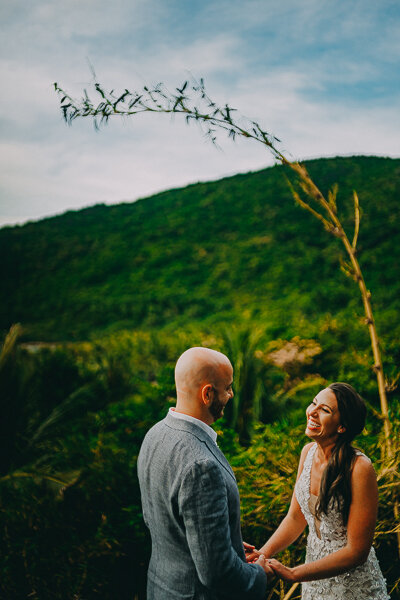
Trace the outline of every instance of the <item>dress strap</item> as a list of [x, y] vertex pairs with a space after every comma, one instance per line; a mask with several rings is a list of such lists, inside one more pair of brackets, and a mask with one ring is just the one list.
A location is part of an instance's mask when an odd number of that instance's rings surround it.
[[355, 448], [355, 454], [358, 458], [358, 456], [362, 456], [368, 460], [370, 462], [372, 462], [370, 458], [361, 451], [359, 449]]
[[[317, 443], [314, 443], [309, 450], [307, 454], [306, 458], [304, 462], [303, 469], [304, 476], [305, 476], [309, 479], [310, 477], [313, 460], [315, 452], [317, 448]], [[308, 489], [309, 491], [309, 487], [308, 485]]]

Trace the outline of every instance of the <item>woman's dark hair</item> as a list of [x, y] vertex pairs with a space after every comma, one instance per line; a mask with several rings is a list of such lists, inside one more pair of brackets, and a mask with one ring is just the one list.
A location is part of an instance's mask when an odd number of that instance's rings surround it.
[[321, 479], [319, 498], [316, 508], [316, 513], [319, 518], [322, 513], [327, 513], [330, 502], [337, 506], [343, 518], [343, 523], [347, 525], [351, 501], [351, 479], [352, 471], [356, 457], [356, 451], [351, 445], [352, 440], [364, 429], [366, 416], [366, 407], [363, 400], [350, 384], [338, 382], [330, 384], [328, 388], [332, 390], [336, 396], [340, 418], [340, 424], [344, 429], [343, 433], [339, 433], [339, 437], [330, 457]]

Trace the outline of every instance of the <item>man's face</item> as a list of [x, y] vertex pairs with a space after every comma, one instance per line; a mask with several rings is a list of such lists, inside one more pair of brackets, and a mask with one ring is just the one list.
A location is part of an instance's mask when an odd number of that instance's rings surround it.
[[210, 413], [213, 418], [214, 422], [223, 416], [225, 406], [234, 395], [232, 387], [233, 381], [233, 371], [230, 364], [224, 364], [219, 367], [216, 379], [216, 383], [213, 387], [214, 396], [209, 408]]

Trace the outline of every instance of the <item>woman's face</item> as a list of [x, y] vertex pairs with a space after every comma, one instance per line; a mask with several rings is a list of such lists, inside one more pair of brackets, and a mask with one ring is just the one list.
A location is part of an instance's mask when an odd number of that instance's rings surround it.
[[340, 433], [344, 430], [340, 423], [340, 415], [335, 394], [331, 389], [327, 388], [320, 391], [310, 404], [306, 410], [307, 424], [305, 432], [308, 437], [316, 441], [323, 440], [330, 440], [335, 441]]

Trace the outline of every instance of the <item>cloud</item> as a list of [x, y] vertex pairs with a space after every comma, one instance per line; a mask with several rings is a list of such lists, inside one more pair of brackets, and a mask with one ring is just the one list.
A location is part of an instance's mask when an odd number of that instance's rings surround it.
[[399, 156], [398, 75], [395, 57], [399, 47], [399, 11], [395, 0], [356, 0], [350, 4], [344, 0], [288, 0], [278, 3], [267, 0], [207, 0], [185, 3], [156, 0], [77, 1], [67, 0], [61, 4], [45, 0], [17, 1], [1, 5], [3, 32], [0, 42], [0, 75], [4, 91], [1, 101], [0, 189], [0, 223], [45, 215], [98, 202], [115, 202], [145, 196], [160, 190], [261, 168], [273, 162], [262, 146], [245, 139], [235, 144], [222, 140], [222, 151], [210, 146], [195, 128], [164, 116], [147, 115], [123, 122], [114, 121], [98, 134], [89, 122], [77, 121], [70, 129], [63, 123], [51, 82], [56, 81], [77, 97], [93, 80], [88, 63], [93, 63], [98, 79], [107, 87], [136, 88], [162, 80], [172, 89], [191, 74], [204, 77], [210, 94], [221, 104], [228, 102], [282, 139], [286, 150], [299, 158], [357, 153]]
[[321, 83], [314, 78], [313, 74], [297, 71], [278, 69], [270, 72], [264, 77], [247, 80], [245, 85], [238, 86], [234, 100], [237, 107], [248, 107], [243, 112], [260, 122], [264, 129], [283, 140], [285, 151], [291, 153], [294, 158], [304, 159], [308, 157], [359, 154], [369, 154], [399, 156], [398, 133], [400, 129], [400, 114], [397, 108], [399, 104], [400, 92], [395, 102], [388, 102], [383, 109], [381, 104], [362, 104], [336, 98], [327, 98], [321, 103], [318, 93]]

